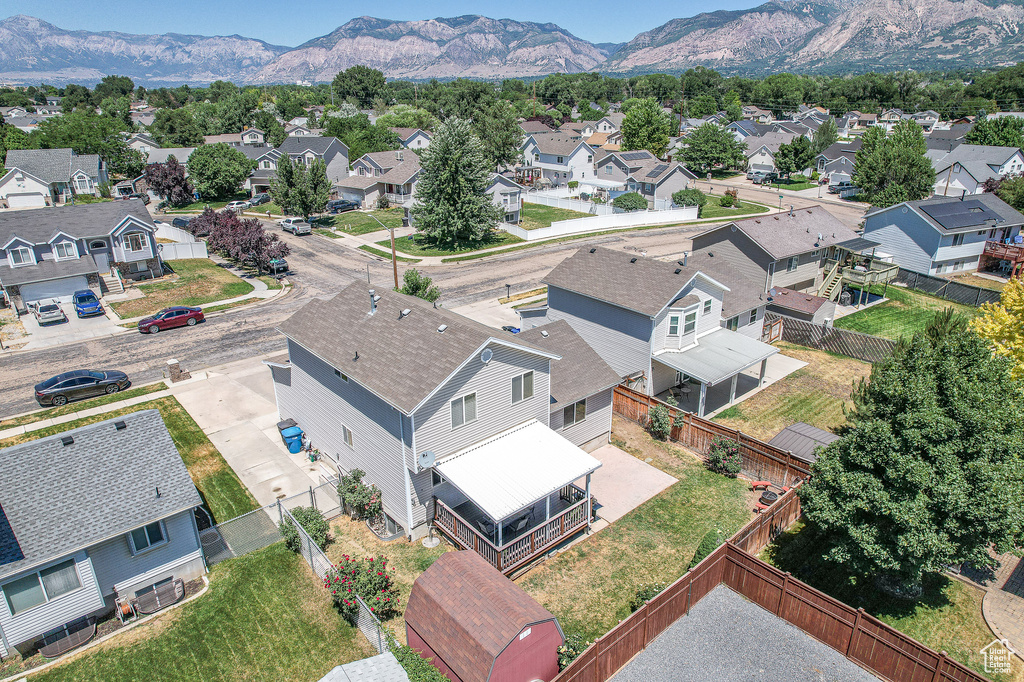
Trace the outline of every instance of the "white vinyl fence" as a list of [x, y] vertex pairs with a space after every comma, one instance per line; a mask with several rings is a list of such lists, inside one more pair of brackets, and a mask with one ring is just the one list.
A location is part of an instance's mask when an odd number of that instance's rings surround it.
[[158, 250], [161, 258], [166, 261], [185, 259], [209, 258], [206, 241], [194, 241], [196, 242], [176, 243], [164, 243], [158, 244]]
[[156, 232], [156, 238], [168, 239], [180, 243], [190, 243], [198, 241], [191, 233], [165, 223], [156, 224], [157, 229]]
[[596, 203], [531, 193], [523, 196], [523, 201], [527, 203], [532, 203], [578, 211], [595, 215], [611, 215], [614, 211], [613, 207], [609, 204], [596, 204]]
[[554, 237], [599, 231], [653, 225], [678, 223], [697, 219], [698, 208], [694, 206], [670, 210], [658, 211], [642, 211], [598, 216], [553, 222], [549, 227], [527, 230], [517, 225], [502, 225], [503, 229], [527, 241], [532, 241]]

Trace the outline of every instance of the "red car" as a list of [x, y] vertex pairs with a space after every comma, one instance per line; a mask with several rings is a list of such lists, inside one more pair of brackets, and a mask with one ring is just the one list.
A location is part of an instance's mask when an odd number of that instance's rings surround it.
[[204, 321], [204, 314], [201, 308], [195, 307], [175, 306], [164, 309], [152, 316], [141, 320], [138, 324], [139, 331], [145, 333], [154, 333], [171, 328], [181, 326], [193, 326], [199, 322]]

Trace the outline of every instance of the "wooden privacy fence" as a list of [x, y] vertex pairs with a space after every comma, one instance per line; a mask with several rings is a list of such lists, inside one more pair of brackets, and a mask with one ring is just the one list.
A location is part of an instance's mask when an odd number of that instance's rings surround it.
[[773, 313], [765, 313], [765, 327], [782, 320], [781, 341], [830, 352], [874, 363], [888, 358], [892, 353], [896, 343], [887, 339], [833, 326], [817, 324]]
[[858, 609], [853, 608], [807, 585], [752, 555], [762, 549], [800, 514], [798, 491], [802, 483], [778, 499], [771, 512], [760, 515], [688, 572], [596, 641], [555, 678], [552, 682], [605, 682], [718, 585], [723, 584], [885, 680], [896, 682], [986, 682], [986, 678], [922, 644]]
[[[665, 406], [669, 411], [672, 424], [670, 439], [692, 450], [706, 462], [708, 449], [715, 436], [728, 438], [738, 443], [743, 461], [742, 472], [745, 476], [758, 480], [767, 480], [779, 487], [791, 486], [795, 480], [807, 478], [810, 474], [809, 465], [791, 453], [749, 436], [738, 430], [729, 428], [667, 404], [655, 398], [624, 386], [617, 386], [614, 392], [613, 410], [616, 414], [642, 425], [646, 425], [650, 409], [659, 405]], [[677, 415], [683, 415], [677, 426]]]

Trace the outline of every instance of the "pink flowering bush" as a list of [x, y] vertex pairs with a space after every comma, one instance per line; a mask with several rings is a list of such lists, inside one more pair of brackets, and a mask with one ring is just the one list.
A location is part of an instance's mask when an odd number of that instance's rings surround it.
[[341, 560], [330, 569], [324, 579], [324, 588], [330, 591], [335, 605], [349, 623], [355, 624], [359, 610], [356, 594], [361, 598], [379, 620], [384, 621], [400, 613], [398, 589], [394, 582], [394, 570], [388, 566], [388, 558], [382, 555], [375, 557], [355, 558], [344, 554]]

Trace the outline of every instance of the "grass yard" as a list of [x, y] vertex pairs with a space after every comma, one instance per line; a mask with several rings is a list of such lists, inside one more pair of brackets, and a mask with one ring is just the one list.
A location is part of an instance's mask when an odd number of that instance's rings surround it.
[[210, 681], [215, 680], [317, 680], [335, 666], [377, 654], [359, 632], [343, 620], [302, 558], [277, 544], [212, 567], [209, 591], [195, 600], [66, 663], [32, 677], [34, 681], [76, 680], [80, 682], [118, 680]]
[[[840, 566], [821, 559], [821, 542], [813, 527], [799, 521], [762, 552], [760, 558], [792, 574], [799, 579], [853, 607], [860, 607], [886, 623], [936, 650], [945, 651], [955, 660], [983, 673], [983, 661], [979, 651], [995, 638], [985, 623], [981, 609], [983, 593], [975, 588], [941, 574], [929, 574], [924, 578], [924, 594], [917, 600], [898, 599], [878, 590], [870, 577], [852, 576]], [[1011, 676], [988, 676], [994, 680], [1011, 680]]]
[[[385, 250], [376, 248], [365, 244], [358, 247], [358, 248], [371, 254], [385, 259], [390, 261], [392, 257], [390, 246]], [[399, 262], [415, 264], [420, 262], [422, 259], [408, 258], [396, 255], [396, 260]]]
[[723, 207], [718, 203], [721, 197], [709, 195], [709, 202], [701, 209], [700, 219], [723, 218], [730, 218], [765, 213], [772, 209], [767, 206], [759, 203], [742, 200], [740, 207]]
[[129, 318], [150, 315], [166, 307], [176, 305], [196, 306], [215, 301], [241, 296], [253, 292], [253, 286], [231, 272], [208, 259], [185, 259], [168, 262], [175, 274], [152, 283], [138, 285], [138, 289], [145, 293], [144, 297], [110, 304], [121, 318]]
[[[493, 230], [489, 238], [483, 240], [466, 242], [459, 244], [440, 244], [422, 234], [415, 233], [407, 237], [396, 239], [395, 245], [397, 250], [408, 255], [422, 258], [427, 257], [449, 256], [507, 245], [522, 243], [522, 239], [504, 231]], [[375, 243], [387, 252], [390, 259], [390, 238]]]
[[[798, 191], [817, 187], [818, 183], [809, 181], [806, 178], [802, 180], [796, 179], [788, 179], [776, 180], [767, 186], [772, 189], [782, 189], [790, 191]], [[802, 178], [804, 176], [798, 176]]]
[[639, 426], [615, 416], [613, 422], [613, 442], [640, 459], [651, 458], [651, 464], [679, 479], [677, 483], [607, 527], [532, 570], [519, 580], [519, 585], [558, 617], [566, 633], [579, 632], [588, 640], [604, 634], [630, 613], [629, 602], [641, 585], [657, 582], [668, 584], [684, 574], [703, 535], [716, 527], [728, 538], [752, 518], [753, 493], [748, 492], [748, 483], [709, 472], [693, 455], [675, 445], [654, 440]]
[[173, 396], [167, 396], [126, 408], [103, 413], [0, 440], [0, 448], [34, 440], [90, 424], [148, 409], [158, 409], [169, 432], [202, 498], [216, 521], [223, 521], [256, 509], [259, 505], [240, 481], [219, 452], [187, 412]]
[[66, 415], [119, 401], [149, 394], [166, 389], [166, 385], [162, 382], [133, 388], [113, 394], [105, 395], [90, 399], [70, 403], [62, 406], [52, 407], [15, 418], [0, 420], [0, 430], [32, 423]]
[[[399, 207], [387, 209], [379, 209], [367, 211], [357, 210], [322, 217], [316, 221], [316, 226], [323, 228], [336, 227], [337, 234], [332, 233], [328, 228], [323, 231], [326, 236], [361, 235], [382, 231], [388, 228], [401, 228], [405, 209]], [[381, 227], [381, 222], [386, 227]]]
[[[936, 312], [949, 308], [970, 318], [977, 314], [977, 309], [890, 284], [886, 292], [887, 301], [835, 320], [834, 325], [839, 328], [847, 329], [895, 340], [903, 336], [911, 336], [915, 333], [923, 330], [933, 318]], [[871, 288], [871, 293], [881, 295], [884, 288], [876, 285]]]
[[778, 346], [784, 355], [804, 361], [807, 365], [742, 402], [718, 414], [713, 420], [726, 426], [738, 429], [754, 437], [767, 441], [784, 428], [799, 420], [831, 432], [846, 423], [843, 407], [852, 405], [850, 398], [853, 383], [870, 374], [872, 366], [868, 363], [782, 342]]
[[994, 280], [979, 276], [973, 273], [951, 276], [952, 280], [963, 284], [1001, 292], [1007, 283]]
[[[400, 594], [400, 611], [404, 613], [414, 580], [445, 552], [455, 549], [444, 541], [434, 548], [427, 548], [419, 541], [409, 543], [403, 538], [386, 543], [381, 542], [367, 527], [364, 521], [354, 521], [345, 515], [331, 521], [332, 540], [327, 549], [327, 553], [332, 562], [338, 562], [343, 554], [358, 557], [384, 555], [388, 557], [390, 566], [395, 570], [395, 582]], [[400, 615], [385, 623], [391, 630], [399, 642], [406, 643], [406, 636], [403, 617]]]
[[215, 210], [223, 209], [229, 202], [236, 201], [247, 201], [251, 198], [249, 194], [245, 192], [240, 192], [230, 197], [220, 201], [207, 201], [203, 200], [191, 203], [186, 205], [174, 207], [165, 212], [169, 213], [202, 212], [207, 206]]
[[520, 213], [522, 222], [520, 227], [529, 230], [551, 226], [552, 222], [587, 217], [591, 217], [591, 214], [567, 209], [538, 204], [524, 202]]

